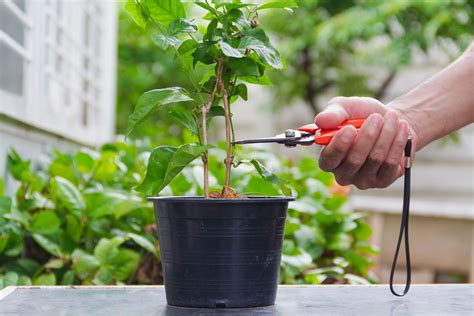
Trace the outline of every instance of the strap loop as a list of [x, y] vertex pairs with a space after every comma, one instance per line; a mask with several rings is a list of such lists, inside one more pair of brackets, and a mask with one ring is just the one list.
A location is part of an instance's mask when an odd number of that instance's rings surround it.
[[[410, 259], [409, 236], [409, 217], [411, 180], [411, 157], [412, 141], [409, 137], [405, 149], [405, 167], [404, 182], [403, 205], [401, 223], [399, 236], [393, 261], [390, 274], [390, 290], [393, 295], [401, 297], [407, 294], [410, 288], [411, 282], [411, 264]], [[406, 261], [406, 282], [405, 287], [402, 293], [397, 293], [394, 289], [393, 284], [393, 280], [401, 244], [403, 238], [404, 236], [404, 241]]]

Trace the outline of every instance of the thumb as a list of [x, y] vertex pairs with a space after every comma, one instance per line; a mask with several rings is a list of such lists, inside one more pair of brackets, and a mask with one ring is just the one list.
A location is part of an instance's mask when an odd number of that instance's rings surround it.
[[368, 118], [367, 117], [374, 113], [378, 113], [384, 115], [387, 110], [385, 106], [382, 103], [375, 99], [366, 97], [336, 97], [329, 101], [328, 107], [322, 112], [317, 115], [315, 119], [315, 123], [319, 128], [326, 129], [333, 129], [337, 127], [347, 120]]
[[350, 118], [349, 113], [344, 106], [344, 103], [333, 103], [328, 105], [328, 107], [322, 112], [317, 115], [315, 119], [315, 123], [319, 128], [326, 129], [334, 129], [338, 127], [342, 123]]

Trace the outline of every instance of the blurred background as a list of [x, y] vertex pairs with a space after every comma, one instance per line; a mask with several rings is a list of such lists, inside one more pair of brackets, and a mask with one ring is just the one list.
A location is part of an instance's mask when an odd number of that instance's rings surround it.
[[[189, 83], [172, 53], [161, 51], [123, 10], [123, 3], [91, 0], [0, 0], [0, 169], [3, 180], [0, 184], [0, 288], [10, 284], [154, 284], [162, 282], [151, 210], [140, 195], [130, 193], [133, 186], [142, 177], [148, 151], [157, 144], [177, 145], [190, 138], [190, 134], [179, 125], [168, 108], [161, 110], [125, 142], [123, 137], [137, 98], [148, 89], [172, 86], [189, 87]], [[270, 136], [311, 122], [333, 96], [371, 96], [387, 102], [405, 93], [446, 66], [461, 54], [474, 38], [474, 2], [470, 0], [357, 1], [299, 0], [295, 12], [277, 11], [260, 16], [260, 21], [286, 60], [286, 70], [270, 77], [272, 85], [250, 87], [248, 101], [233, 104], [235, 128], [239, 139]], [[281, 281], [285, 283], [386, 283], [398, 235], [402, 198], [402, 184], [399, 180], [389, 189], [361, 191], [354, 188], [337, 186], [329, 175], [317, 169], [318, 147], [287, 149], [281, 146], [269, 145], [250, 150], [289, 180], [305, 179], [291, 185], [301, 198], [294, 206], [293, 222], [287, 223], [287, 247], [284, 252]], [[474, 282], [474, 130], [472, 125], [427, 147], [417, 154], [412, 181], [411, 233], [413, 277], [415, 283]], [[200, 193], [197, 181], [189, 179], [200, 171], [198, 165], [170, 187], [169, 195]], [[120, 259], [102, 261], [97, 246], [120, 237]], [[215, 143], [223, 138], [221, 121], [211, 131]], [[124, 262], [132, 262], [126, 271], [116, 272]], [[187, 2], [191, 15], [202, 13]], [[252, 180], [245, 186], [262, 187], [261, 183]], [[327, 210], [336, 212], [333, 218], [326, 214]], [[404, 274], [400, 273], [398, 281], [404, 282]], [[68, 183], [61, 189], [62, 178]]]

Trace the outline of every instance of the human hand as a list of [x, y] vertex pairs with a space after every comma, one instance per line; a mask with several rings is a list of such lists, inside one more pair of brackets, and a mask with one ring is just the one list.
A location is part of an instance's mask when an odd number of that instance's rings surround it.
[[384, 188], [390, 185], [404, 173], [404, 150], [409, 134], [409, 126], [402, 113], [394, 109], [389, 108], [376, 99], [363, 97], [337, 97], [330, 100], [327, 108], [316, 116], [315, 122], [318, 127], [324, 129], [334, 129], [346, 120], [366, 118], [365, 122], [358, 132], [354, 126], [345, 126], [336, 134], [328, 145], [323, 148], [320, 155], [319, 164], [321, 169], [334, 173], [337, 182], [341, 185], [353, 184], [360, 189], [377, 188]]

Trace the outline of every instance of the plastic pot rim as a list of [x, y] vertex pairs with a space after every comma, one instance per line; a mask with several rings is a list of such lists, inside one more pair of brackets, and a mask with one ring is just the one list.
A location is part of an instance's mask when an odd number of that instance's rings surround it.
[[250, 204], [259, 203], [269, 203], [288, 202], [295, 201], [295, 198], [291, 197], [283, 196], [267, 196], [269, 197], [261, 196], [251, 196], [244, 198], [233, 199], [215, 198], [207, 198], [200, 196], [161, 196], [159, 197], [148, 197], [147, 200], [150, 201], [183, 202], [184, 203], [192, 202], [199, 203], [207, 203], [212, 204], [216, 203], [233, 204], [245, 204], [252, 203]]

